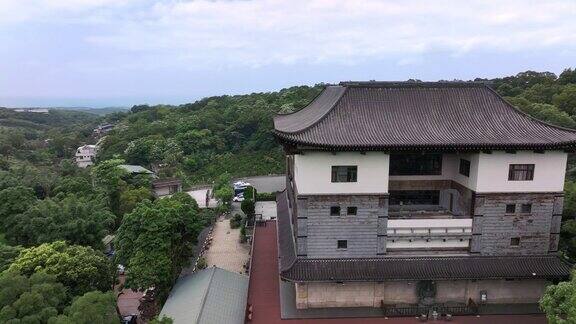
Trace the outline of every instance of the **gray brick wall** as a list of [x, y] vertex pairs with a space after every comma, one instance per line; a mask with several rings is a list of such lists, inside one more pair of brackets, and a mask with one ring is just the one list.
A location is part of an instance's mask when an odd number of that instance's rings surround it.
[[[500, 193], [496, 194], [478, 194], [475, 199], [475, 213], [473, 225], [473, 237], [470, 251], [486, 255], [516, 255], [543, 254], [557, 250], [557, 239], [551, 236], [558, 224], [558, 218], [553, 215], [560, 210], [558, 199], [558, 194], [548, 193]], [[532, 203], [531, 213], [521, 213], [521, 204]], [[516, 210], [515, 214], [506, 214], [506, 204], [516, 204]], [[519, 246], [511, 245], [511, 238], [520, 238]]]
[[[387, 215], [388, 204], [387, 198], [374, 195], [323, 195], [319, 196], [298, 197], [298, 204], [299, 213], [298, 220], [298, 253], [309, 258], [349, 258], [376, 257], [382, 255], [385, 250]], [[340, 206], [341, 210], [340, 216], [330, 216], [330, 206]], [[347, 240], [347, 249], [337, 249], [337, 240]], [[346, 215], [348, 206], [357, 207], [357, 215]]]

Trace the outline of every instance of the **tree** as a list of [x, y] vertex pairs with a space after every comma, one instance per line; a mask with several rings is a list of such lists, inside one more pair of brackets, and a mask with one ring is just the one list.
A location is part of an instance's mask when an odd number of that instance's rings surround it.
[[121, 192], [120, 197], [120, 203], [119, 210], [122, 216], [123, 215], [130, 212], [134, 209], [137, 204], [145, 200], [152, 200], [152, 195], [149, 188], [141, 187], [141, 188], [127, 189]]
[[93, 167], [91, 171], [94, 184], [107, 195], [109, 201], [110, 209], [117, 215], [119, 215], [120, 193], [127, 183], [122, 179], [127, 176], [129, 172], [117, 166], [124, 164], [124, 160], [120, 159], [111, 159], [99, 163]]
[[39, 246], [26, 249], [22, 251], [20, 255], [10, 266], [9, 270], [28, 276], [41, 271], [54, 275], [56, 279], [67, 287], [75, 295], [81, 294], [94, 290], [107, 291], [112, 287], [114, 270], [111, 264], [102, 252], [96, 251], [89, 247], [74, 245], [69, 245], [62, 241], [58, 241], [51, 243], [46, 243]]
[[2, 245], [0, 242], [0, 273], [7, 269], [18, 256], [22, 249], [23, 248], [6, 245]]
[[554, 95], [553, 100], [554, 105], [558, 107], [561, 110], [566, 112], [571, 115], [576, 114], [576, 84], [570, 84], [565, 86], [564, 86], [563, 90], [558, 94]]
[[569, 281], [560, 283], [556, 285], [551, 285], [547, 287], [544, 295], [540, 301], [540, 307], [546, 314], [549, 323], [554, 324], [567, 324], [576, 322], [576, 283], [574, 277]]
[[86, 293], [82, 296], [75, 299], [70, 307], [66, 309], [63, 315], [51, 318], [48, 322], [48, 324], [116, 324], [120, 322], [116, 310], [116, 300], [112, 292], [91, 291]]
[[12, 217], [8, 220], [9, 230], [6, 231], [6, 237], [11, 243], [29, 246], [59, 240], [65, 240], [73, 244], [87, 245], [97, 248], [102, 247], [102, 239], [114, 225], [115, 216], [98, 200], [94, 200], [89, 197], [79, 197], [72, 194], [63, 198], [46, 199], [41, 201], [23, 213]]
[[81, 177], [67, 176], [59, 179], [55, 187], [52, 192], [53, 195], [62, 194], [66, 195], [69, 194], [75, 194], [84, 196], [92, 194], [93, 190], [92, 185], [88, 179]]
[[13, 272], [8, 271], [0, 274], [0, 322], [5, 323], [47, 323], [50, 318], [57, 315], [62, 308], [67, 304], [69, 297], [66, 292], [66, 288], [53, 276], [40, 272], [33, 275], [29, 278]]
[[183, 266], [187, 265], [192, 254], [192, 248], [203, 226], [199, 211], [188, 195], [175, 195], [174, 197], [161, 199], [154, 202], [145, 201], [137, 205], [133, 211], [125, 215], [116, 236], [117, 256], [119, 262], [127, 266], [127, 275], [126, 286], [134, 289], [143, 290], [154, 286], [158, 291], [161, 299], [167, 296], [168, 291], [179, 274]]
[[575, 69], [567, 68], [569, 69], [564, 69], [564, 70], [560, 75], [558, 79], [558, 83], [561, 84], [568, 84], [572, 83], [576, 84], [576, 69]]
[[7, 218], [11, 217], [18, 214], [25, 212], [31, 206], [36, 202], [36, 197], [33, 190], [30, 188], [19, 186], [15, 187], [9, 188], [0, 191], [0, 223], [4, 224]]

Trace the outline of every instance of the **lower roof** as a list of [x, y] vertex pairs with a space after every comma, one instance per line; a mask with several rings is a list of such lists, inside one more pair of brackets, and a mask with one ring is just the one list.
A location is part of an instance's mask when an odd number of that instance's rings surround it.
[[570, 276], [571, 266], [555, 256], [499, 256], [425, 257], [398, 258], [360, 259], [334, 259], [330, 260], [322, 259], [300, 259], [289, 269], [281, 274], [283, 278], [294, 281], [316, 282], [337, 281], [383, 281], [406, 280], [449, 280], [466, 279], [470, 280], [503, 279], [562, 279]]
[[239, 324], [244, 324], [247, 300], [248, 286], [248, 277], [243, 275], [215, 267], [211, 267], [179, 279], [173, 288], [159, 316], [168, 316], [177, 324], [193, 323], [202, 324], [222, 323]]
[[466, 279], [470, 280], [489, 279], [565, 279], [569, 277], [571, 272], [571, 265], [554, 255], [508, 256], [463, 256], [441, 257], [396, 257], [345, 259], [313, 259], [297, 257], [292, 227], [292, 217], [288, 202], [287, 190], [277, 195], [277, 212], [278, 240], [280, 276], [286, 280], [300, 282], [378, 281], [423, 280], [443, 280]]

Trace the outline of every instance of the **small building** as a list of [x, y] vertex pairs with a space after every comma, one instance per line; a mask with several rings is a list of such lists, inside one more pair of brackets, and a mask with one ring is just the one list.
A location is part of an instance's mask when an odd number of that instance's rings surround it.
[[104, 135], [111, 131], [113, 129], [114, 125], [110, 124], [104, 124], [97, 126], [93, 131], [94, 136], [99, 137]]
[[78, 148], [75, 154], [75, 158], [77, 165], [81, 168], [85, 168], [94, 164], [94, 160], [96, 156], [97, 150], [97, 146], [95, 145], [83, 145]]
[[170, 178], [168, 179], [159, 179], [153, 181], [152, 186], [155, 197], [161, 197], [171, 195], [182, 191], [182, 181], [178, 179], [174, 178]]
[[170, 317], [176, 324], [211, 324], [216, 323], [239, 324], [245, 323], [245, 319], [249, 280], [247, 276], [215, 267], [211, 267], [179, 279], [171, 292], [160, 314], [160, 319], [164, 316]]

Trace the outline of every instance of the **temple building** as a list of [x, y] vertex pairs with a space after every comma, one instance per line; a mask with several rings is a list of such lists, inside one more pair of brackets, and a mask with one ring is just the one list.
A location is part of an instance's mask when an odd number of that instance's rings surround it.
[[418, 315], [432, 308], [441, 312], [459, 313], [538, 312], [537, 304], [547, 285], [567, 279], [572, 268], [557, 255], [563, 202], [563, 191], [568, 152], [576, 148], [576, 132], [536, 120], [509, 104], [489, 87], [480, 83], [374, 82], [343, 82], [338, 85], [326, 87], [308, 106], [294, 113], [277, 115], [274, 119], [274, 133], [286, 153], [286, 190], [277, 196], [279, 263], [281, 280], [294, 284], [297, 309], [340, 307], [382, 307], [391, 315]]

